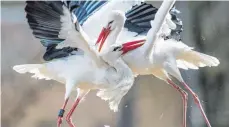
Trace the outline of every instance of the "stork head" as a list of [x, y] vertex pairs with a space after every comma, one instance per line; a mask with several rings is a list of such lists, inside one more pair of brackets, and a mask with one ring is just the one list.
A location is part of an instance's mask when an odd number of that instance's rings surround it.
[[120, 29], [124, 26], [125, 18], [126, 20], [125, 13], [119, 10], [114, 10], [114, 12], [113, 10], [109, 16], [108, 21], [106, 25], [106, 28], [108, 28], [112, 31], [115, 29]]
[[116, 42], [116, 40], [124, 25], [125, 19], [125, 15], [122, 11], [116, 10], [114, 12], [113, 10], [109, 16], [108, 21], [104, 27], [103, 28], [100, 34], [96, 43], [96, 45], [99, 45], [98, 51], [100, 52], [105, 42], [109, 44], [105, 44], [109, 46], [112, 44]]
[[139, 41], [135, 41], [129, 42], [122, 44], [114, 44], [110, 46], [108, 47], [110, 48], [106, 48], [106, 50], [100, 53], [100, 56], [106, 61], [110, 64], [110, 63], [114, 63], [119, 57], [143, 45], [145, 41], [146, 40], [143, 40]]

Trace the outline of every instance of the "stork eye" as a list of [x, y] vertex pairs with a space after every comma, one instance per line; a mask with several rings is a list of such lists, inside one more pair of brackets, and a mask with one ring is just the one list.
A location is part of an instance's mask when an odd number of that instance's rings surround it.
[[117, 51], [118, 49], [122, 49], [121, 48], [119, 45], [117, 48], [116, 46], [113, 50], [113, 51]]
[[109, 22], [108, 25], [112, 24], [114, 20], [113, 20]]

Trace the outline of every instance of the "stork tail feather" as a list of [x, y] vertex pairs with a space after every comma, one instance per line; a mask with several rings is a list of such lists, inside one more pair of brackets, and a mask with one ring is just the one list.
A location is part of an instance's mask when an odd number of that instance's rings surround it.
[[218, 59], [212, 56], [201, 53], [196, 51], [191, 50], [183, 54], [185, 57], [182, 58], [177, 60], [177, 64], [179, 68], [185, 69], [187, 70], [188, 68], [193, 69], [198, 69], [200, 67], [206, 67], [206, 66], [210, 67], [214, 66], [218, 66], [220, 62], [219, 61]]
[[118, 86], [112, 89], [103, 89], [99, 91], [98, 91], [96, 95], [102, 99], [106, 101], [109, 101], [109, 105], [110, 109], [114, 111], [115, 112], [119, 111], [118, 110], [119, 103], [120, 103], [122, 98], [124, 97], [122, 96], [125, 96], [131, 87], [132, 86], [126, 85], [128, 86]]
[[118, 91], [114, 90], [113, 91], [107, 90], [101, 90], [97, 92], [97, 96], [101, 98], [102, 100], [109, 101], [109, 105], [110, 109], [114, 111], [115, 112], [119, 111], [118, 110], [118, 106], [121, 100], [122, 96], [119, 96], [121, 95], [116, 93], [120, 93]]
[[17, 65], [13, 67], [14, 70], [19, 73], [23, 74], [28, 72], [29, 73], [33, 73], [34, 75], [33, 74], [32, 78], [41, 79], [50, 80], [50, 78], [46, 75], [43, 73], [42, 74], [42, 70], [46, 69], [45, 68], [45, 65], [41, 64], [25, 64], [23, 65]]
[[[220, 63], [218, 59], [212, 56], [201, 53], [196, 52], [200, 57], [202, 59], [201, 63], [202, 62], [208, 66], [211, 66], [209, 67], [214, 66], [218, 66]], [[201, 64], [198, 65], [201, 67]]]

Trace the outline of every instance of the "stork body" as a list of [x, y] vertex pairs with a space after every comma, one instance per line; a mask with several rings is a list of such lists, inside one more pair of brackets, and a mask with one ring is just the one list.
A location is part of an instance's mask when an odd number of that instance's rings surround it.
[[[132, 71], [128, 67], [119, 57], [123, 52], [121, 47], [122, 46], [111, 46], [110, 51], [105, 54], [101, 56], [111, 66], [98, 68], [93, 60], [92, 60], [86, 55], [78, 54], [67, 57], [66, 58], [58, 59], [42, 64], [33, 64], [17, 65], [12, 68], [20, 73], [25, 73], [27, 72], [34, 73], [33, 78], [43, 79], [50, 80], [55, 80], [61, 83], [66, 84], [66, 88], [65, 99], [69, 97], [72, 89], [76, 87], [83, 90], [98, 89], [103, 89], [114, 88], [120, 83], [124, 80], [125, 82], [128, 81], [133, 82]], [[115, 103], [115, 106], [111, 106], [111, 109], [117, 111], [118, 104]], [[117, 50], [118, 51], [113, 51], [114, 48], [118, 48], [120, 47], [121, 49]], [[132, 80], [127, 80], [130, 78]], [[127, 47], [122, 47], [125, 48]]]
[[102, 57], [107, 60], [108, 63], [112, 63], [111, 66], [98, 68], [95, 64], [95, 62], [85, 55], [73, 55], [65, 58], [59, 59], [54, 60], [43, 64], [35, 64], [17, 65], [12, 68], [19, 73], [24, 73], [29, 72], [35, 74], [31, 77], [42, 79], [51, 80], [49, 79], [55, 80], [61, 83], [65, 84], [66, 91], [65, 94], [65, 101], [64, 105], [60, 111], [58, 123], [59, 127], [62, 121], [63, 112], [68, 101], [70, 94], [74, 88], [78, 88], [78, 95], [75, 103], [66, 118], [67, 121], [71, 127], [75, 127], [71, 121], [71, 116], [74, 110], [80, 101], [90, 90], [95, 89], [99, 89], [98, 96], [100, 96], [102, 99], [109, 100], [109, 104], [111, 109], [115, 111], [118, 111], [118, 106], [123, 96], [126, 94], [133, 84], [134, 80], [134, 77], [131, 70], [129, 68], [119, 57], [122, 53], [122, 49], [115, 51], [113, 50], [120, 47], [115, 46], [111, 47], [110, 51], [100, 57]]
[[[34, 22], [31, 22], [30, 26], [34, 31], [35, 37], [42, 39], [46, 39], [43, 44], [47, 44], [49, 48], [50, 44], [58, 44], [57, 48], [58, 47], [63, 48], [63, 49], [67, 46], [76, 47], [82, 49], [86, 53], [88, 57], [94, 61], [95, 65], [99, 68], [106, 66], [106, 62], [101, 61], [106, 59], [101, 59], [94, 49], [98, 49], [92, 46], [94, 45], [93, 37], [98, 37], [98, 32], [94, 31], [101, 29], [105, 25], [106, 29], [102, 36], [99, 36], [98, 41], [102, 41], [107, 47], [114, 43], [122, 44], [128, 41], [141, 42], [146, 40], [145, 44], [141, 47], [137, 49], [130, 53], [124, 54], [123, 58], [124, 60], [135, 74], [139, 74], [144, 75], [152, 74], [164, 80], [170, 84], [177, 89], [181, 93], [184, 100], [184, 107], [186, 104], [186, 96], [185, 92], [172, 82], [168, 76], [171, 72], [161, 63], [166, 63], [167, 59], [161, 58], [164, 56], [168, 58], [171, 57], [176, 57], [174, 56], [170, 56], [169, 53], [163, 52], [155, 52], [158, 50], [162, 50], [160, 45], [158, 48], [156, 42], [162, 39], [157, 36], [152, 38], [151, 40], [150, 36], [155, 36], [155, 32], [150, 32], [149, 29], [151, 29], [150, 20], [153, 20], [157, 9], [151, 5], [143, 3], [139, 5], [135, 5], [136, 3], [131, 2], [129, 3], [121, 4], [118, 2], [109, 2], [109, 4], [104, 5], [98, 12], [100, 11], [100, 13], [96, 13], [90, 16], [91, 18], [86, 19], [82, 19], [80, 25], [75, 23], [77, 22], [77, 20], [73, 20], [74, 24], [72, 24], [71, 19], [71, 14], [64, 12], [68, 12], [60, 9], [60, 13], [56, 13], [54, 20], [46, 21], [50, 18], [45, 19], [43, 18], [36, 20], [40, 26], [34, 28]], [[170, 28], [163, 27], [161, 28], [165, 28], [163, 35], [168, 39], [178, 36], [179, 41], [180, 28], [174, 30], [174, 24], [170, 24], [172, 19], [173, 21], [176, 11], [169, 10], [172, 16], [166, 19], [166, 25]], [[116, 24], [116, 20], [111, 21], [112, 18], [108, 18], [108, 14], [112, 16], [111, 11], [113, 9], [122, 10], [126, 14], [120, 14], [126, 16], [126, 21], [124, 17], [123, 24], [121, 23]], [[71, 4], [73, 1], [65, 3], [74, 16], [74, 14], [77, 15], [74, 19], [80, 19], [80, 17], [84, 17], [81, 10], [77, 10], [80, 4], [75, 1], [78, 4]], [[112, 101], [110, 100], [115, 95], [108, 91], [114, 91], [114, 89], [102, 89], [97, 95], [101, 97], [104, 96], [103, 99]], [[70, 120], [70, 116], [71, 116], [81, 97], [87, 93], [87, 90], [82, 92], [81, 90], [71, 111], [67, 116], [69, 125], [73, 126]], [[182, 62], [182, 64], [176, 64], [180, 68], [189, 68], [193, 69], [193, 66], [189, 66], [193, 61]], [[175, 25], [179, 27], [182, 26], [182, 22], [179, 22], [175, 16]], [[200, 55], [197, 63], [203, 63], [204, 55]], [[148, 59], [148, 52], [153, 46], [153, 50], [150, 59]], [[110, 66], [114, 66], [115, 61], [107, 59]], [[65, 55], [74, 55], [74, 53], [71, 49], [71, 51], [63, 54]], [[108, 48], [105, 51], [99, 44], [98, 50], [104, 53]], [[211, 66], [207, 63], [213, 62], [209, 59], [205, 61], [206, 66]], [[82, 7], [86, 7], [86, 12], [91, 12], [87, 10], [87, 5], [94, 5], [86, 3]], [[52, 34], [47, 34], [46, 31], [41, 31], [45, 28]], [[66, 105], [68, 99], [67, 98], [62, 108], [64, 109]], [[101, 13], [104, 8], [105, 18]], [[49, 26], [52, 21], [58, 22]], [[185, 118], [186, 114], [184, 116], [184, 126], [186, 126]], [[61, 117], [59, 117], [58, 125], [60, 125]], [[52, 29], [54, 25], [59, 28]], [[205, 66], [202, 64], [197, 64], [197, 66]], [[167, 55], [160, 55], [160, 53], [164, 53]], [[176, 62], [180, 59], [174, 58]], [[120, 91], [120, 89], [115, 89], [115, 91]], [[186, 108], [184, 108], [184, 113], [186, 113]], [[126, 12], [129, 8], [131, 11]], [[92, 30], [89, 26], [93, 26]], [[84, 84], [87, 82], [82, 82], [80, 83]], [[125, 87], [125, 89], [129, 89], [129, 87]], [[35, 20], [38, 17], [34, 16]], [[114, 28], [113, 24], [117, 25]], [[143, 35], [148, 32], [148, 35]], [[89, 38], [86, 37], [88, 33]], [[121, 5], [127, 5], [125, 6], [119, 6]], [[44, 13], [44, 10], [40, 11]], [[106, 28], [112, 28], [110, 30]], [[171, 54], [175, 54], [172, 51]], [[49, 25], [48, 29], [46, 26]], [[202, 108], [200, 104], [198, 105]], [[203, 111], [201, 112], [205, 115]], [[42, 26], [42, 29], [39, 27]], [[157, 50], [154, 50], [155, 47]], [[152, 28], [154, 27], [152, 24]], [[122, 28], [124, 25], [124, 29]], [[192, 94], [194, 93], [190, 91]], [[62, 113], [60, 116], [64, 114]], [[77, 5], [78, 7], [74, 6]], [[104, 97], [109, 96], [111, 97]]]
[[[191, 93], [193, 97], [195, 102], [200, 110], [208, 126], [211, 127], [210, 123], [203, 109], [199, 99], [197, 95], [192, 90], [184, 81], [179, 71], [179, 67], [186, 70], [191, 69], [199, 69], [199, 67], [212, 66], [218, 66], [220, 61], [216, 58], [199, 52], [194, 51], [193, 48], [186, 45], [179, 40], [177, 40], [170, 38], [165, 38], [168, 34], [172, 34], [170, 29], [174, 29], [174, 24], [170, 24], [170, 23], [166, 17], [168, 11], [159, 11], [164, 9], [161, 7], [155, 17], [160, 19], [154, 19], [157, 21], [152, 21], [151, 24], [152, 28], [148, 31], [147, 36], [142, 40], [146, 40], [143, 46], [123, 56], [123, 59], [128, 65], [135, 74], [140, 75], [147, 75], [152, 74], [158, 78], [166, 82], [179, 91], [182, 97], [183, 101], [183, 126], [186, 127], [187, 93], [177, 85], [171, 80], [170, 75], [174, 77], [179, 80], [184, 87]], [[121, 12], [114, 12], [113, 15], [120, 15], [118, 16], [111, 16], [111, 17], [108, 23], [104, 28], [106, 32], [102, 31], [100, 35], [105, 36], [105, 40], [107, 37], [107, 40], [99, 42], [101, 40], [101, 36], [99, 36], [98, 43], [103, 46], [105, 42], [106, 44], [107, 48], [109, 44], [117, 43], [124, 43], [122, 42], [117, 42], [119, 36], [116, 36], [116, 39], [112, 40], [110, 38], [115, 38], [114, 36], [110, 37], [106, 34], [112, 33], [115, 28], [118, 29], [124, 25], [116, 23], [126, 19]], [[161, 26], [157, 26], [159, 22]], [[166, 6], [166, 0], [164, 3]], [[159, 16], [162, 15], [162, 17]]]
[[[142, 45], [142, 43], [128, 43], [117, 45], [118, 44], [113, 45], [101, 54], [97, 55], [95, 51], [87, 44], [91, 41], [83, 31], [77, 20], [71, 13], [72, 8], [68, 8], [60, 1], [51, 2], [47, 1], [27, 1], [26, 9], [28, 22], [35, 36], [40, 39], [42, 44], [47, 48], [48, 52], [43, 56], [52, 61], [42, 64], [33, 64], [17, 65], [12, 68], [19, 73], [25, 73], [27, 72], [35, 74], [32, 77], [40, 79], [55, 80], [61, 83], [65, 84], [65, 101], [58, 115], [58, 127], [60, 127], [65, 110], [70, 94], [74, 88], [77, 88], [78, 93], [75, 102], [66, 117], [66, 119], [70, 127], [74, 127], [71, 117], [80, 100], [92, 89], [99, 89], [98, 96], [105, 100], [109, 101], [110, 108], [116, 112], [118, 109], [118, 105], [122, 98], [132, 86], [134, 81], [134, 77], [131, 70], [122, 60], [120, 56]], [[75, 44], [69, 46], [76, 46], [77, 49], [70, 47], [59, 49], [54, 48], [64, 46], [61, 44], [57, 46], [56, 44], [64, 42], [68, 44], [75, 41]]]
[[[100, 53], [104, 50], [111, 45], [115, 43], [120, 44], [127, 42], [132, 42], [141, 41], [146, 42], [142, 46], [135, 50], [122, 56], [123, 59], [128, 65], [136, 75], [148, 75], [153, 73], [150, 69], [154, 68], [149, 60], [148, 53], [151, 49], [151, 44], [155, 41], [149, 40], [149, 38], [153, 39], [154, 30], [156, 25], [151, 26], [150, 21], [155, 19], [155, 15], [159, 10], [150, 4], [144, 4], [134, 6], [130, 12], [126, 14], [122, 11], [116, 10], [112, 11], [108, 17], [107, 22], [103, 27], [103, 29], [98, 37], [97, 41], [97, 45]], [[182, 30], [182, 21], [176, 17], [178, 10], [172, 7], [169, 14], [166, 13], [167, 17], [164, 17], [165, 21], [164, 26], [163, 33], [167, 39], [170, 38], [175, 38], [176, 40], [180, 40], [180, 33]], [[133, 22], [132, 25], [126, 25], [127, 22]], [[137, 30], [142, 28], [140, 27], [146, 28], [139, 31]], [[94, 36], [95, 32], [94, 34], [89, 34], [89, 36]]]

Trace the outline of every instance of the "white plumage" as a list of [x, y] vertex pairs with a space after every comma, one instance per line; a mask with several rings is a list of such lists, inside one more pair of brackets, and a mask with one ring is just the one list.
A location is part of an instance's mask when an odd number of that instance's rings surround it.
[[[82, 27], [83, 29], [91, 39], [96, 39], [98, 36], [100, 31], [107, 23], [111, 14], [114, 10], [118, 10], [124, 13], [125, 13], [129, 10], [135, 5], [138, 5], [145, 0], [135, 0], [131, 1], [127, 0], [111, 0], [94, 14], [86, 21], [85, 22]], [[120, 36], [122, 36], [122, 33], [120, 33]], [[94, 44], [93, 42], [92, 46]], [[124, 41], [126, 40], [121, 40]]]
[[[61, 14], [56, 16], [57, 12], [50, 12], [50, 16], [54, 19], [60, 17], [60, 21], [61, 25], [58, 38], [54, 38], [53, 36], [45, 35], [46, 31], [41, 31], [44, 33], [39, 33], [39, 30], [47, 29], [46, 25], [51, 23], [46, 23], [44, 16], [43, 18], [41, 17], [46, 15], [42, 14], [43, 10], [38, 13], [30, 9], [31, 8], [36, 6], [38, 10], [44, 7], [50, 6], [50, 8], [56, 6], [60, 6], [61, 4], [57, 2], [53, 2], [52, 7], [49, 2], [27, 2], [26, 11], [28, 11], [27, 18], [31, 28], [34, 29], [34, 33], [37, 37], [41, 38], [45, 37], [57, 39], [66, 39], [62, 42], [56, 46], [60, 48], [62, 47], [69, 46], [76, 47], [82, 49], [74, 54], [63, 58], [55, 59], [49, 62], [41, 64], [35, 64], [17, 65], [12, 68], [19, 73], [27, 73], [25, 72], [33, 73], [32, 77], [40, 79], [55, 80], [61, 83], [65, 84], [65, 101], [63, 106], [58, 116], [58, 127], [60, 127], [65, 108], [71, 93], [74, 88], [77, 88], [78, 95], [74, 104], [72, 108], [65, 118], [70, 126], [74, 127], [74, 126], [71, 120], [71, 116], [79, 102], [91, 89], [99, 89], [98, 96], [100, 96], [102, 99], [109, 100], [109, 105], [112, 110], [116, 111], [118, 110], [118, 106], [123, 96], [126, 94], [133, 84], [134, 80], [133, 74], [129, 67], [124, 63], [120, 56], [142, 45], [142, 43], [128, 43], [117, 45], [110, 46], [107, 50], [100, 54], [96, 54], [98, 53], [89, 44], [93, 42], [87, 35], [82, 28], [78, 23], [74, 14], [70, 14], [69, 10], [64, 5], [62, 9], [57, 7], [56, 10], [49, 10], [52, 11], [56, 11], [62, 10]], [[53, 31], [54, 31], [59, 28], [54, 28]], [[51, 24], [50, 30], [53, 26]], [[51, 33], [55, 35], [55, 32]], [[36, 24], [36, 27], [33, 25]], [[79, 52], [82, 50], [82, 53]]]
[[[179, 80], [192, 95], [196, 103], [200, 109], [203, 116], [208, 126], [211, 127], [210, 123], [204, 112], [198, 97], [192, 90], [184, 81], [180, 73], [178, 68], [186, 69], [198, 69], [199, 67], [212, 66], [218, 66], [220, 62], [217, 58], [198, 52], [193, 50], [193, 48], [188, 46], [180, 41], [177, 41], [173, 39], [164, 40], [163, 36], [170, 34], [171, 30], [177, 27], [168, 19], [171, 19], [170, 15], [167, 14], [172, 5], [173, 5], [174, 1], [164, 1], [160, 8], [155, 16], [155, 20], [150, 22], [152, 28], [148, 31], [145, 44], [141, 47], [123, 56], [123, 59], [128, 65], [135, 74], [144, 75], [152, 74], [158, 78], [165, 81], [178, 90], [181, 94], [183, 99], [184, 113], [183, 126], [186, 127], [186, 114], [187, 96], [185, 91], [184, 91], [178, 86], [171, 81], [170, 75], [174, 77]], [[113, 37], [113, 41], [108, 37], [109, 41], [105, 41], [107, 47], [111, 44], [116, 43], [121, 43], [116, 41], [119, 36]], [[110, 20], [118, 21], [125, 20], [125, 17], [120, 16], [119, 19], [112, 19]], [[123, 27], [123, 23], [116, 26], [117, 28]], [[128, 35], [125, 36], [130, 38], [131, 34]]]
[[[67, 8], [63, 8], [63, 15], [61, 15], [61, 29], [59, 32], [59, 37], [66, 40], [58, 45], [58, 47], [73, 46], [77, 47], [83, 50], [84, 54], [70, 56], [62, 59], [58, 59], [44, 64], [24, 65], [18, 65], [13, 68], [20, 73], [30, 72], [35, 74], [32, 76], [41, 79], [53, 79], [66, 84], [66, 90], [65, 97], [66, 103], [73, 87], [77, 86], [81, 91], [78, 90], [79, 94], [77, 98], [75, 108], [80, 100], [91, 89], [101, 89], [96, 95], [105, 100], [109, 100], [110, 108], [116, 112], [121, 99], [128, 91], [131, 87], [134, 81], [133, 72], [138, 75], [146, 75], [151, 74], [167, 82], [179, 91], [182, 95], [184, 106], [184, 126], [186, 126], [186, 110], [185, 105], [187, 105], [186, 96], [186, 92], [185, 92], [171, 81], [170, 76], [171, 75], [178, 79], [192, 94], [202, 113], [209, 127], [211, 126], [204, 112], [197, 96], [185, 83], [182, 78], [178, 68], [186, 69], [198, 69], [199, 67], [212, 66], [218, 66], [219, 62], [217, 58], [201, 53], [194, 51], [192, 47], [189, 47], [180, 41], [177, 41], [172, 39], [164, 40], [164, 36], [170, 35], [172, 29], [176, 29], [176, 25], [171, 21], [171, 17], [168, 12], [175, 1], [164, 1], [161, 7], [155, 16], [155, 18], [151, 23], [151, 28], [146, 35], [139, 35], [135, 32], [132, 32], [125, 28], [123, 28], [125, 21], [125, 16], [124, 12], [128, 11], [133, 5], [139, 4], [139, 1], [130, 2], [122, 1], [112, 1], [105, 5], [88, 19], [81, 27], [77, 22], [76, 16], [72, 15]], [[143, 44], [145, 42], [143, 46], [129, 53], [125, 54], [127, 50], [123, 49], [121, 53], [117, 52], [113, 54], [112, 51], [116, 49], [126, 42], [131, 40], [136, 40], [129, 43]], [[100, 55], [96, 50], [99, 48], [94, 46], [95, 42], [94, 40], [98, 35], [103, 26], [106, 28], [101, 33], [97, 42], [102, 53]], [[70, 126], [73, 126], [70, 118], [74, 109], [74, 105], [73, 108], [67, 116], [67, 120]], [[62, 122], [61, 118], [58, 119], [58, 126]], [[118, 57], [122, 55], [124, 62]], [[117, 45], [110, 46], [115, 43]], [[66, 104], [65, 103], [63, 107], [64, 109]], [[101, 47], [105, 44], [104, 48]]]
[[[120, 66], [120, 70], [117, 66], [116, 70], [109, 68], [104, 67], [99, 69], [88, 56], [84, 55], [85, 56], [79, 55], [74, 55], [68, 57], [64, 59], [59, 59], [49, 62], [42, 64], [35, 64], [17, 65], [12, 68], [19, 73], [24, 73], [28, 72], [34, 74], [32, 76], [33, 78], [51, 80], [49, 79], [55, 80], [61, 83], [66, 84], [66, 88], [65, 99], [67, 99], [71, 93], [72, 89], [76, 87], [86, 91], [92, 89], [101, 89], [100, 94], [101, 99], [108, 98], [110, 101], [110, 108], [115, 111], [119, 110], [118, 109], [118, 105], [121, 99], [126, 93], [122, 95], [122, 90], [126, 91], [126, 87], [130, 88], [134, 82], [134, 78], [131, 71], [127, 71]], [[101, 95], [102, 91], [113, 91], [114, 88], [116, 91], [109, 94], [105, 94]], [[68, 84], [71, 80], [73, 82]], [[128, 70], [128, 66], [124, 66], [127, 68]], [[119, 62], [120, 60], [116, 60]]]
[[[207, 66], [211, 67], [212, 66], [218, 66], [219, 62], [219, 61], [217, 58], [201, 53], [194, 51], [192, 47], [189, 47], [183, 43], [179, 41], [179, 42], [175, 40], [171, 39], [165, 41], [163, 38], [158, 38], [155, 43], [156, 43], [153, 48], [154, 49], [151, 57], [153, 70], [161, 68], [161, 70], [164, 70], [174, 76], [180, 81], [184, 81], [183, 80], [181, 77], [180, 73], [176, 72], [176, 74], [173, 73], [175, 72], [169, 72], [171, 71], [165, 69], [164, 67], [168, 68], [168, 66], [174, 68], [177, 66], [177, 72], [178, 68], [186, 69], [198, 69], [199, 67], [203, 67]], [[165, 77], [167, 78], [163, 80], [165, 80], [169, 77]]]

